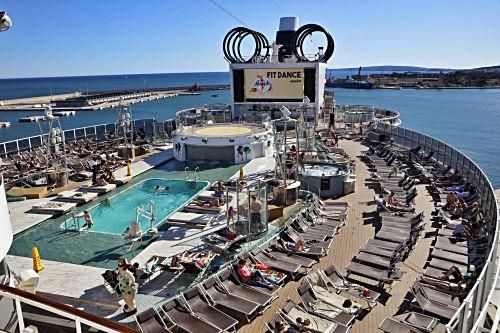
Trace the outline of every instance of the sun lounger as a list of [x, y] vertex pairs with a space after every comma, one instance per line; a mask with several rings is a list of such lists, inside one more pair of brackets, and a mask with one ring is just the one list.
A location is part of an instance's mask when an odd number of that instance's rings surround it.
[[379, 232], [384, 232], [396, 234], [409, 237], [411, 232], [412, 231], [410, 226], [408, 225], [402, 225], [394, 226], [390, 224], [385, 225], [387, 224], [382, 223], [382, 226]]
[[442, 318], [449, 319], [454, 315], [457, 310], [457, 308], [450, 306], [446, 304], [435, 302], [427, 297], [427, 296], [419, 286], [412, 286], [412, 292], [414, 296], [415, 300], [423, 311], [431, 314], [436, 315]]
[[458, 254], [453, 252], [446, 251], [441, 249], [434, 248], [433, 250], [432, 248], [430, 255], [431, 257], [446, 260], [452, 262], [453, 262], [464, 265], [468, 265], [470, 261], [470, 260], [469, 256], [465, 255]]
[[[315, 296], [320, 300], [326, 303], [337, 307], [343, 311], [352, 314], [358, 314], [361, 310], [364, 307], [360, 304], [355, 301], [349, 300], [351, 302], [345, 302], [349, 299], [335, 292], [331, 292], [328, 285], [328, 281], [325, 281], [320, 273], [317, 271], [307, 275], [304, 279], [302, 283], [308, 283], [312, 289]], [[348, 307], [347, 304], [351, 304]]]
[[443, 291], [435, 289], [431, 286], [429, 286], [422, 282], [415, 282], [416, 288], [420, 288], [425, 294], [428, 298], [435, 302], [441, 303], [458, 308], [462, 302], [459, 298]]
[[387, 283], [392, 283], [393, 281], [400, 280], [403, 272], [399, 271], [387, 270], [383, 270], [379, 269], [369, 266], [354, 262], [351, 262], [346, 266], [346, 270], [349, 275], [353, 274], [375, 280], [382, 284]]
[[402, 323], [411, 326], [424, 332], [431, 332], [442, 333], [446, 332], [446, 328], [444, 324], [439, 323], [436, 318], [412, 311], [413, 312], [409, 312], [393, 316], [393, 319], [397, 320]]
[[390, 241], [388, 241], [377, 239], [369, 239], [366, 243], [367, 245], [371, 245], [385, 249], [392, 250], [400, 252], [404, 249], [404, 245], [403, 244]]
[[57, 194], [55, 201], [66, 202], [71, 202], [79, 204], [84, 204], [96, 198], [98, 195], [97, 193], [89, 192], [79, 192], [71, 190], [67, 190], [69, 191], [64, 191]]
[[287, 261], [292, 263], [297, 264], [304, 268], [311, 268], [317, 261], [313, 259], [304, 257], [304, 256], [297, 255], [290, 251], [284, 252], [286, 251], [280, 252], [281, 248], [279, 245], [270, 246], [262, 250], [267, 252], [275, 258], [280, 260]]
[[126, 176], [122, 177], [115, 177], [115, 179], [111, 180], [111, 183], [117, 185], [123, 185], [129, 182], [132, 178], [132, 176]]
[[327, 236], [323, 234], [319, 234], [312, 231], [303, 231], [298, 225], [294, 224], [292, 224], [292, 226], [295, 232], [302, 238], [306, 241], [309, 242], [321, 242], [325, 241], [328, 237]]
[[323, 233], [332, 237], [338, 232], [340, 226], [343, 225], [343, 221], [341, 224], [337, 223], [333, 224], [324, 223], [319, 221], [320, 219], [324, 221], [324, 219], [311, 216], [309, 219], [303, 216], [299, 215], [295, 218], [295, 222], [302, 228], [319, 233]]
[[413, 216], [400, 216], [385, 212], [381, 212], [380, 216], [385, 222], [385, 220], [396, 221], [411, 221], [413, 225], [414, 224], [419, 222], [422, 221], [422, 220], [424, 216], [422, 212], [417, 214]]
[[101, 186], [97, 185], [84, 185], [77, 189], [77, 191], [84, 192], [94, 192], [100, 194], [108, 193], [116, 188], [116, 185], [114, 184], [108, 184], [106, 185]]
[[204, 226], [212, 220], [214, 216], [211, 214], [202, 214], [187, 212], [176, 212], [168, 217], [167, 221], [172, 224], [198, 225]]
[[457, 245], [447, 242], [441, 240], [436, 242], [434, 245], [434, 249], [439, 249], [458, 254], [463, 255], [468, 255], [469, 253], [469, 248], [465, 246]]
[[336, 233], [336, 229], [334, 230], [329, 230], [323, 229], [317, 226], [311, 227], [313, 226], [310, 226], [302, 220], [300, 219], [295, 219], [293, 223], [300, 229], [300, 231], [307, 233], [311, 233], [319, 235], [322, 235], [326, 237], [332, 237]]
[[238, 323], [238, 321], [230, 316], [219, 310], [209, 304], [207, 299], [201, 294], [198, 285], [185, 291], [182, 295], [187, 305], [190, 309], [194, 313], [203, 320], [208, 322], [222, 331], [232, 331]]
[[364, 264], [368, 264], [374, 266], [378, 266], [381, 268], [390, 270], [394, 268], [395, 262], [389, 258], [384, 257], [374, 254], [364, 252], [360, 252], [355, 258], [355, 260], [359, 262]]
[[[440, 269], [432, 267], [427, 267], [423, 274], [425, 276], [427, 276], [439, 279], [443, 278], [444, 271]], [[467, 272], [461, 272], [464, 274]]]
[[358, 251], [377, 255], [382, 257], [389, 258], [399, 258], [401, 255], [399, 251], [386, 249], [375, 246], [374, 245], [364, 244]]
[[[304, 239], [308, 245], [312, 245], [324, 248], [327, 252], [329, 248], [330, 248], [333, 241], [333, 239], [329, 239], [324, 241], [317, 241], [310, 239], [308, 239], [304, 238]], [[302, 239], [301, 235], [298, 233], [292, 228], [288, 226], [287, 226], [283, 233], [287, 237], [291, 240], [291, 241], [296, 242]]]
[[429, 266], [432, 267], [445, 271], [449, 269], [453, 266], [455, 266], [462, 272], [467, 272], [468, 270], [468, 266], [452, 262], [445, 260], [434, 258], [429, 262]]
[[[255, 315], [260, 306], [256, 303], [233, 295], [230, 295], [222, 291], [218, 285], [216, 279], [212, 276], [205, 280], [202, 284], [205, 294], [212, 304], [214, 306], [218, 309], [234, 318], [237, 318], [244, 322], [249, 322]], [[204, 332], [202, 331], [198, 331], [197, 333]]]
[[284, 272], [292, 276], [294, 279], [300, 271], [302, 267], [298, 264], [297, 264], [286, 261], [280, 260], [267, 253], [261, 251], [257, 252], [252, 250], [251, 254], [251, 258], [256, 261], [260, 262], [276, 270]]
[[270, 304], [274, 298], [273, 296], [266, 293], [263, 293], [255, 289], [244, 286], [232, 280], [230, 268], [226, 268], [216, 276], [216, 278], [220, 285], [228, 294], [236, 296], [255, 303], [260, 305], [262, 310], [266, 309]]
[[262, 273], [268, 275], [272, 276], [275, 283], [272, 290], [263, 286], [259, 286], [251, 285], [244, 283], [237, 273], [237, 263], [231, 266], [231, 273], [235, 281], [238, 281], [242, 285], [246, 286], [246, 287], [254, 289], [266, 294], [273, 296], [275, 298], [277, 297], [277, 293], [281, 288], [280, 284], [283, 283], [286, 278], [286, 274], [281, 272], [276, 271], [269, 268], [265, 270], [259, 269]]
[[174, 299], [162, 305], [161, 309], [167, 320], [170, 321], [183, 330], [187, 332], [194, 333], [204, 332], [211, 333], [219, 333], [222, 331], [220, 329], [196, 317], [192, 314], [176, 299]]
[[31, 211], [34, 213], [47, 214], [58, 215], [66, 213], [71, 210], [75, 208], [77, 205], [76, 203], [56, 202], [51, 201], [51, 202], [42, 203], [36, 204], [32, 206]]
[[[287, 324], [293, 329], [298, 332], [300, 332], [301, 328], [297, 323], [291, 320], [284, 316], [278, 311], [277, 311], [273, 317], [266, 323], [266, 327], [268, 328], [271, 333], [279, 332], [278, 328], [277, 327], [277, 323], [280, 322], [286, 324]], [[308, 328], [308, 330], [312, 333], [321, 333], [321, 332]]]
[[413, 327], [402, 323], [392, 318], [390, 318], [386, 317], [379, 326], [379, 330], [380, 330], [386, 333], [423, 333], [423, 331], [418, 330], [414, 328]]
[[345, 333], [349, 331], [348, 326], [344, 325], [308, 312], [301, 307], [295, 304], [290, 300], [288, 300], [280, 311], [283, 316], [287, 321], [296, 322], [296, 318], [309, 319], [311, 324], [308, 328], [318, 332], [333, 333]]
[[372, 290], [357, 284], [350, 282], [345, 279], [334, 265], [332, 265], [322, 270], [318, 270], [319, 274], [323, 277], [323, 280], [327, 282], [328, 286], [331, 286], [338, 291], [345, 292], [345, 293], [358, 298], [363, 301], [367, 302], [369, 308], [375, 306], [377, 301], [381, 294]]
[[288, 262], [299, 265], [303, 268], [307, 270], [311, 269], [312, 265], [318, 262], [313, 259], [308, 258], [297, 255], [291, 254], [282, 253], [278, 251], [274, 251], [267, 249], [266, 252], [270, 254], [273, 257], [278, 260]]
[[315, 293], [309, 283], [304, 279], [298, 289], [296, 289], [302, 304], [302, 305], [306, 310], [308, 312], [316, 315], [333, 321], [341, 324], [345, 326], [349, 326], [354, 320], [356, 316], [324, 301], [316, 297]]
[[281, 252], [286, 254], [306, 257], [315, 259], [319, 261], [320, 257], [324, 256], [326, 253], [325, 249], [316, 245], [311, 245], [307, 248], [303, 250], [297, 250], [289, 249], [283, 246], [281, 239], [272, 244], [272, 248], [273, 252]]
[[137, 322], [140, 327], [142, 333], [170, 333], [170, 331], [166, 328], [165, 324], [159, 314], [152, 308], [144, 311], [135, 316]]
[[[221, 197], [216, 197], [215, 195], [215, 191], [211, 191], [205, 190], [203, 191], [202, 191], [198, 194], [197, 199], [200, 200], [204, 201], [207, 200], [212, 200]], [[223, 197], [224, 201], [226, 199], [226, 195], [224, 193]], [[229, 197], [229, 201], [231, 201], [232, 197], [230, 195]]]
[[183, 207], [183, 210], [187, 212], [191, 212], [205, 214], [221, 214], [226, 211], [225, 210], [225, 206], [218, 206], [206, 207], [188, 203], [187, 205]]
[[393, 232], [385, 231], [380, 230], [375, 236], [375, 239], [378, 239], [391, 242], [397, 243], [403, 245], [405, 245], [409, 243], [410, 239], [410, 235], [398, 234]]

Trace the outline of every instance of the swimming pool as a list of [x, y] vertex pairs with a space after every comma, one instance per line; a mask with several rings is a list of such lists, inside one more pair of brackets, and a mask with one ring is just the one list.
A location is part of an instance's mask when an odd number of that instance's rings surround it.
[[[109, 204], [101, 203], [89, 209], [94, 225], [89, 231], [117, 234], [122, 234], [125, 230], [136, 218], [136, 208], [139, 207], [146, 211], [150, 211], [150, 202], [153, 201], [153, 208], [155, 219], [152, 225], [159, 225], [171, 214], [186, 202], [206, 187], [210, 183], [206, 182], [187, 182], [183, 180], [173, 180], [157, 178], [147, 179], [109, 198]], [[86, 223], [81, 218], [78, 222], [72, 218], [65, 221], [61, 226], [62, 228], [77, 229]], [[141, 231], [146, 232], [151, 226], [150, 220], [145, 217], [140, 217]], [[155, 191], [156, 186], [160, 186], [160, 191]], [[170, 189], [165, 190], [166, 186]]]

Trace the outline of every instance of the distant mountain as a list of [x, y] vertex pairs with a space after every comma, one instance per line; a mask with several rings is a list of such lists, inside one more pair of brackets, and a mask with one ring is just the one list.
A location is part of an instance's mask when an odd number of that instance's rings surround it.
[[[413, 66], [386, 65], [381, 66], [370, 66], [362, 67], [362, 71], [385, 72], [441, 72], [439, 71], [448, 72], [455, 71], [458, 69], [440, 68], [429, 68]], [[352, 68], [333, 68], [333, 70], [351, 71], [355, 71], [359, 69], [359, 67], [354, 67]]]

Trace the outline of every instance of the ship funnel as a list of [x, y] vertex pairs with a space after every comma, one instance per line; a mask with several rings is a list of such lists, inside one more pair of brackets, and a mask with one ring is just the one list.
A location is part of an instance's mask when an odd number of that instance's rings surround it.
[[292, 56], [294, 47], [293, 43], [295, 31], [297, 31], [299, 24], [299, 17], [282, 17], [280, 19], [279, 30], [276, 35], [276, 44], [283, 45], [279, 50], [278, 56], [279, 62], [284, 62], [284, 59]]
[[280, 20], [279, 31], [294, 31], [294, 32], [298, 29], [299, 23], [299, 18], [297, 17], [281, 17]]

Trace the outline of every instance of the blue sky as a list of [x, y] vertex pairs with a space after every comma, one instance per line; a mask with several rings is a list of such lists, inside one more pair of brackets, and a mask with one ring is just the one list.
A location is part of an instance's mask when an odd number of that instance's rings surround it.
[[[0, 9], [8, 12], [13, 21], [12, 29], [0, 35], [0, 78], [104, 74], [226, 71], [227, 65], [222, 54], [222, 40], [228, 30], [241, 24], [216, 6], [209, 0], [151, 0], [145, 1], [111, 0], [0, 0]], [[260, 0], [246, 1], [214, 0], [247, 24], [251, 28], [264, 33], [272, 42], [281, 16], [300, 16], [300, 24], [317, 23], [323, 26], [334, 36], [336, 47], [334, 56], [329, 62], [329, 67], [337, 68], [376, 65], [412, 65], [430, 67], [465, 68], [500, 64], [500, 0], [425, 0], [411, 1], [375, 0], [323, 1], [307, 0]]]

